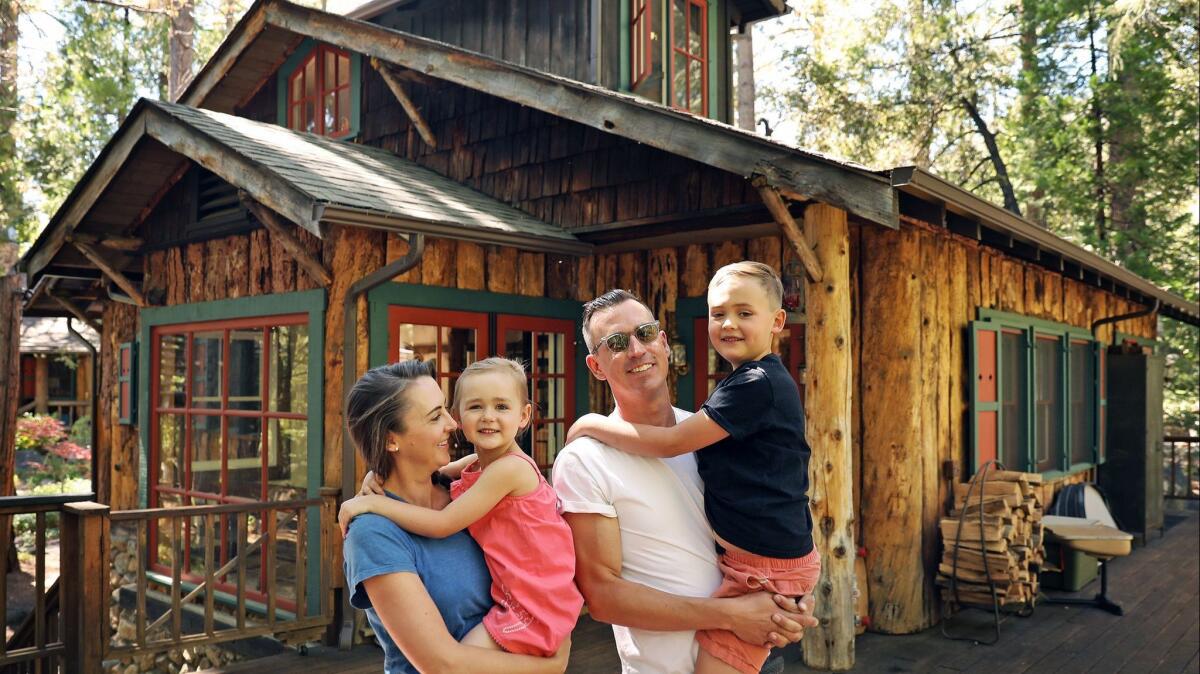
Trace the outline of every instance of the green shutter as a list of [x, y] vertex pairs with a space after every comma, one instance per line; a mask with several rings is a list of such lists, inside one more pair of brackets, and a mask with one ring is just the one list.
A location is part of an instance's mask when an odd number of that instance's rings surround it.
[[1060, 469], [1065, 472], [1069, 472], [1071, 465], [1071, 392], [1070, 344], [1069, 335], [1064, 334], [1059, 337], [1060, 371], [1060, 390], [1058, 394], [1060, 398], [1062, 414], [1058, 426], [1060, 455], [1058, 459]]
[[970, 471], [973, 476], [984, 463], [997, 459], [1001, 445], [1000, 400], [1000, 330], [997, 324], [984, 321], [975, 321], [970, 324], [971, 370], [970, 392], [971, 412], [971, 424]]
[[136, 424], [137, 415], [136, 384], [136, 359], [137, 353], [136, 342], [125, 342], [120, 344], [118, 352], [118, 396], [119, 424], [130, 425]]
[[1092, 343], [1094, 362], [1093, 380], [1095, 388], [1094, 402], [1093, 437], [1093, 447], [1094, 463], [1098, 465], [1104, 463], [1106, 458], [1105, 443], [1107, 405], [1106, 394], [1106, 371], [1105, 345], [1098, 341]]

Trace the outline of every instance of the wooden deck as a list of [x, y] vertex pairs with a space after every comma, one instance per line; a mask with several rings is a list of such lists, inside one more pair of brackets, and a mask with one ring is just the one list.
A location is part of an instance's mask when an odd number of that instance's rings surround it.
[[[1030, 618], [1007, 617], [1002, 624], [1000, 642], [992, 647], [944, 639], [937, 627], [915, 636], [864, 635], [858, 639], [856, 672], [982, 672], [1067, 674], [1075, 672], [1200, 673], [1200, 515], [1194, 511], [1168, 511], [1168, 526], [1163, 538], [1154, 538], [1146, 547], [1136, 548], [1131, 556], [1113, 561], [1109, 571], [1109, 595], [1125, 607], [1123, 618], [1096, 609], [1042, 604]], [[367, 645], [345, 654], [329, 648], [313, 648], [305, 658], [293, 653], [233, 665], [207, 674], [303, 671], [308, 674], [380, 672], [383, 660], [379, 649]], [[620, 670], [609, 627], [584, 617], [576, 628], [569, 674], [615, 673]], [[970, 610], [954, 623], [959, 631], [976, 625], [981, 636], [989, 634], [990, 615]], [[798, 651], [788, 649], [786, 674], [808, 672]], [[1098, 580], [1087, 586], [1079, 596], [1090, 596], [1098, 590]]]

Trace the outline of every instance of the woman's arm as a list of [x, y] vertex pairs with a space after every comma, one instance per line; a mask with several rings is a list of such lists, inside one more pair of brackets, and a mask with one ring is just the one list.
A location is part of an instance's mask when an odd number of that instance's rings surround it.
[[437, 608], [420, 579], [415, 573], [402, 572], [379, 575], [362, 582], [375, 610], [392, 639], [417, 670], [432, 674], [485, 671], [500, 674], [560, 674], [565, 670], [569, 648], [569, 641], [554, 657], [548, 658], [513, 654], [460, 644], [450, 635]]
[[595, 414], [588, 414], [576, 421], [568, 433], [567, 442], [585, 435], [625, 452], [636, 455], [663, 458], [668, 458], [695, 451], [728, 437], [728, 433], [701, 411], [672, 427], [662, 427], [631, 423], [612, 417]]
[[484, 516], [504, 497], [527, 486], [530, 478], [537, 479], [528, 463], [518, 457], [505, 457], [497, 460], [484, 470], [478, 481], [460, 497], [440, 510], [424, 508], [383, 496], [359, 496], [344, 502], [339, 512], [339, 521], [345, 534], [352, 519], [357, 515], [370, 512], [386, 517], [407, 531], [430, 538], [444, 538], [460, 531]]

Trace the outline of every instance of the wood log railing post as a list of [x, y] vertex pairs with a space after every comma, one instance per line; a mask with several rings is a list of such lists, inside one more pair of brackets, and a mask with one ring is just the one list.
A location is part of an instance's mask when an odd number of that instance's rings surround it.
[[92, 502], [65, 504], [62, 515], [61, 532], [61, 609], [64, 619], [63, 642], [66, 646], [65, 671], [92, 674], [101, 672], [107, 637], [109, 590], [108, 522], [109, 506]]
[[821, 625], [805, 634], [804, 661], [811, 668], [840, 671], [852, 669], [855, 658], [855, 601], [853, 595], [855, 579], [855, 561], [851, 419], [852, 363], [848, 215], [841, 209], [818, 203], [807, 206], [804, 216], [804, 235], [811, 244], [823, 275], [820, 281], [807, 284], [807, 378], [805, 384], [806, 437], [811, 447], [810, 490], [814, 543], [822, 556], [822, 573], [815, 595], [815, 614]]

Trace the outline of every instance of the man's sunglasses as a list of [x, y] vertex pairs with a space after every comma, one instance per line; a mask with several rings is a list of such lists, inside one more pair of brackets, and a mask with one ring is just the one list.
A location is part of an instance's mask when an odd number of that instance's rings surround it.
[[650, 344], [656, 339], [660, 332], [660, 323], [656, 320], [635, 327], [631, 333], [617, 332], [604, 337], [595, 346], [591, 353], [595, 355], [603, 345], [607, 345], [610, 351], [615, 354], [623, 352], [629, 347], [631, 335], [635, 337], [643, 344]]

